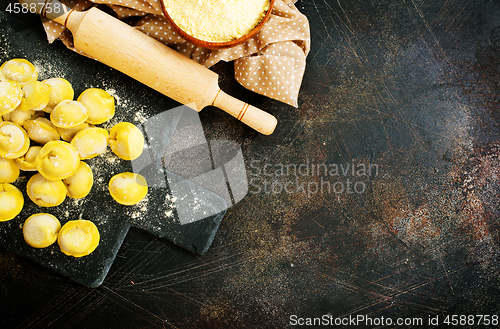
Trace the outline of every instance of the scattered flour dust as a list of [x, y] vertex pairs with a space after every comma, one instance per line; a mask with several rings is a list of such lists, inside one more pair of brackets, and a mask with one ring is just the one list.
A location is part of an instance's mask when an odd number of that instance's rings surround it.
[[7, 42], [6, 41], [6, 36], [2, 34], [1, 36], [0, 34], [0, 57], [3, 58], [7, 59], [9, 57], [12, 50], [9, 43]]
[[119, 158], [110, 151], [109, 148], [106, 151], [100, 155], [103, 156], [107, 163], [108, 162], [110, 164], [117, 164], [115, 163], [119, 162]]
[[136, 112], [134, 116], [134, 121], [137, 121], [142, 124], [146, 122], [147, 119], [146, 118], [143, 113], [139, 112]]
[[121, 105], [121, 99], [120, 97], [114, 88], [106, 88], [105, 91], [113, 97], [114, 97], [115, 101], [116, 101], [116, 105]]
[[148, 206], [149, 200], [147, 196], [145, 198], [138, 203], [133, 207], [134, 209], [132, 213], [130, 213], [130, 218], [135, 219], [141, 218], [147, 211], [148, 210]]
[[164, 211], [164, 215], [168, 218], [172, 218], [172, 222], [177, 222], [173, 213], [173, 209], [175, 208], [175, 203], [177, 200], [177, 198], [169, 194], [165, 194], [165, 204], [168, 205], [166, 210]]
[[59, 64], [55, 64], [51, 61], [48, 61], [39, 59], [35, 59], [30, 61], [34, 66], [38, 73], [38, 80], [41, 81], [51, 78], [62, 78], [68, 80], [71, 84], [70, 77], [67, 77], [67, 70]]

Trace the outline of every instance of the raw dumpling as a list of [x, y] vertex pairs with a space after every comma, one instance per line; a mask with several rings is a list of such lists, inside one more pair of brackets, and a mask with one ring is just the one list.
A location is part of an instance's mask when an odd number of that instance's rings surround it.
[[42, 148], [41, 146], [30, 146], [27, 152], [22, 156], [15, 159], [16, 163], [19, 168], [20, 169], [24, 171], [35, 171], [37, 170], [35, 162], [36, 158], [38, 154]]
[[30, 178], [27, 184], [27, 194], [30, 199], [36, 204], [43, 207], [50, 207], [57, 206], [65, 200], [67, 192], [67, 189], [64, 183], [60, 180], [49, 180], [44, 177], [39, 173], [37, 173]]
[[0, 184], [0, 221], [7, 221], [12, 219], [18, 215], [21, 211], [24, 205], [24, 198], [22, 192], [18, 188], [10, 184], [6, 183], [4, 184]]
[[89, 165], [81, 160], [79, 166], [76, 171], [73, 175], [63, 180], [63, 181], [67, 188], [67, 196], [77, 199], [87, 196], [91, 189], [93, 184], [93, 174], [91, 169]]
[[147, 195], [148, 189], [147, 183], [144, 177], [138, 174], [133, 173], [129, 172], [125, 172], [116, 175], [111, 178], [109, 184], [109, 191], [111, 196], [119, 203], [125, 205], [133, 205], [139, 202]]
[[0, 183], [11, 183], [15, 181], [16, 181], [20, 174], [20, 170], [16, 163], [17, 162], [13, 159], [0, 158]]
[[22, 110], [18, 107], [13, 111], [7, 114], [3, 115], [3, 119], [6, 121], [10, 121], [17, 124], [21, 126], [23, 126], [26, 121], [34, 119], [38, 117], [43, 117], [44, 113], [40, 111], [28, 110]]
[[29, 148], [30, 142], [29, 138], [25, 130], [20, 126], [14, 123], [6, 121], [2, 121], [4, 122], [0, 122], [0, 156], [5, 158], [12, 159], [19, 157], [25, 154]]
[[0, 66], [0, 81], [14, 81], [20, 84], [20, 85], [24, 85], [32, 81], [36, 81], [38, 77], [38, 73], [36, 69], [31, 62], [25, 59], [19, 59], [15, 58], [17, 59], [12, 59], [4, 63]]
[[109, 93], [102, 89], [96, 88], [89, 88], [80, 95], [77, 100], [84, 104], [88, 108], [89, 112], [89, 116], [86, 122], [93, 124], [99, 124], [103, 123], [107, 121], [113, 117], [115, 113], [115, 102], [113, 97]]
[[71, 141], [78, 131], [85, 129], [85, 128], [94, 127], [94, 126], [89, 124], [85, 122], [86, 123], [84, 123], [73, 128], [63, 128], [57, 127], [57, 130], [60, 135], [60, 136], [64, 141], [71, 142]]
[[109, 134], [109, 145], [111, 149], [116, 155], [122, 159], [127, 160], [133, 160], [139, 157], [142, 153], [144, 146], [144, 137], [140, 129], [131, 123], [127, 122], [121, 122], [112, 127]]
[[94, 251], [99, 244], [100, 236], [98, 229], [94, 223], [90, 221], [81, 219], [82, 220], [77, 220], [69, 221], [65, 224], [64, 224], [59, 233], [58, 240], [59, 247], [64, 254], [75, 257], [80, 257], [88, 255]]
[[62, 78], [52, 78], [42, 81], [46, 84], [51, 86], [52, 88], [47, 106], [42, 110], [48, 113], [52, 112], [53, 108], [59, 103], [64, 100], [73, 100], [74, 96], [74, 91], [70, 82]]
[[89, 159], [97, 156], [102, 153], [106, 151], [107, 146], [108, 142], [108, 131], [102, 128], [95, 128], [88, 128], [78, 131], [75, 135], [71, 141], [71, 143], [77, 150], [81, 159]]
[[73, 128], [82, 124], [87, 120], [88, 116], [88, 109], [81, 103], [77, 101], [69, 100], [64, 100], [59, 103], [54, 108], [50, 114], [50, 119], [56, 127], [65, 128]]
[[38, 154], [35, 160], [35, 164], [38, 171], [46, 178], [52, 180], [59, 180], [64, 179], [74, 174], [79, 165], [80, 159], [77, 151], [74, 146], [66, 142], [58, 140], [60, 141], [50, 141], [44, 145]]
[[30, 139], [38, 143], [43, 145], [50, 141], [56, 141], [60, 139], [59, 133], [57, 132], [57, 128], [53, 125], [51, 121], [43, 117], [38, 117], [37, 119], [31, 120], [26, 121], [23, 126], [27, 132]]
[[37, 111], [41, 110], [47, 106], [52, 88], [51, 86], [42, 82], [38, 81], [32, 81], [23, 86], [23, 98], [19, 106], [19, 109], [24, 110], [33, 110]]
[[60, 222], [56, 217], [50, 214], [46, 213], [38, 213], [32, 215], [24, 222], [23, 227], [23, 236], [27, 244], [35, 248], [44, 248], [49, 246], [53, 244], [57, 239], [61, 226]]
[[4, 115], [13, 111], [18, 107], [22, 100], [23, 93], [21, 88], [19, 84], [15, 82], [11, 81], [4, 81], [0, 83], [0, 115]]

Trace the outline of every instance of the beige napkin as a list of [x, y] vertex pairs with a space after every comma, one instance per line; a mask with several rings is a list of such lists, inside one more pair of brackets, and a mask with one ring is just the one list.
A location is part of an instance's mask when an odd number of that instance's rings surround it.
[[[96, 4], [106, 5], [122, 20], [137, 29], [196, 61], [205, 66], [210, 67], [220, 61], [234, 61], [235, 69], [235, 78], [243, 86], [255, 92], [296, 107], [298, 106], [297, 99], [305, 68], [307, 55], [310, 48], [310, 41], [309, 24], [307, 18], [297, 10], [294, 4], [297, 0], [276, 0], [270, 17], [258, 34], [243, 44], [232, 48], [217, 50], [210, 50], [198, 47], [186, 41], [172, 29], [163, 14], [160, 0], [91, 0], [81, 0], [76, 3], [75, 10], [86, 10]], [[42, 17], [49, 43], [59, 38], [71, 49], [78, 51], [73, 47], [71, 33], [61, 25]]]

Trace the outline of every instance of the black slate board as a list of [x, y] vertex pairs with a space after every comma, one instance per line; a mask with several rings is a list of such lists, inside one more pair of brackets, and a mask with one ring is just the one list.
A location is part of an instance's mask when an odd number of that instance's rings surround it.
[[[108, 193], [107, 184], [110, 178], [117, 173], [133, 170], [131, 162], [119, 159], [108, 150], [104, 155], [85, 161], [93, 168], [94, 185], [89, 195], [79, 200], [67, 198], [60, 206], [47, 208], [38, 207], [27, 197], [25, 186], [32, 172], [21, 172], [21, 176], [14, 184], [23, 191], [25, 202], [24, 210], [13, 220], [0, 223], [0, 241], [1, 245], [56, 271], [88, 287], [97, 287], [103, 282], [130, 227], [134, 226], [171, 241], [183, 248], [198, 254], [206, 252], [212, 241], [225, 212], [220, 206], [225, 200], [215, 195], [210, 196], [222, 210], [210, 216], [189, 224], [181, 225], [177, 219], [175, 206], [167, 184], [150, 187], [146, 200], [134, 206], [123, 206], [116, 203]], [[85, 88], [94, 87], [115, 90], [114, 95], [117, 101], [116, 115], [110, 122], [100, 126], [108, 128], [121, 121], [127, 121], [141, 126], [145, 120], [169, 109], [179, 106], [179, 104], [165, 97], [161, 104], [151, 101], [155, 92], [124, 75], [99, 63], [70, 51], [58, 41], [49, 45], [42, 29], [33, 28], [5, 13], [0, 10], [0, 63], [12, 58], [25, 58], [33, 63], [40, 69], [39, 80], [55, 77], [64, 78], [71, 82], [75, 92], [75, 99]], [[65, 256], [56, 244], [44, 249], [34, 249], [26, 244], [22, 235], [22, 222], [31, 215], [39, 212], [48, 212], [58, 217], [62, 225], [67, 221], [81, 218], [94, 221], [102, 237], [99, 246], [91, 255], [79, 258]], [[154, 171], [148, 175], [167, 175], [159, 168], [150, 166], [147, 170]], [[172, 131], [175, 130], [175, 122], [165, 122], [166, 126]], [[152, 147], [147, 143], [143, 157], [151, 153]], [[33, 19], [40, 19], [34, 15]]]

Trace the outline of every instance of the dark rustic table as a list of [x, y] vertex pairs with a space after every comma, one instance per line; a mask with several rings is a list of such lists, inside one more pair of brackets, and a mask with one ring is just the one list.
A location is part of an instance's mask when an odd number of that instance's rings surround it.
[[[312, 323], [334, 327], [362, 326], [375, 327], [482, 327], [498, 324], [500, 307], [499, 214], [500, 180], [499, 102], [500, 96], [500, 2], [495, 0], [399, 0], [301, 0], [296, 5], [310, 20], [312, 44], [297, 109], [249, 92], [235, 82], [230, 62], [212, 68], [221, 75], [221, 88], [275, 115], [280, 123], [272, 136], [261, 136], [214, 107], [203, 110], [201, 117], [207, 138], [233, 140], [242, 146], [250, 185], [247, 197], [227, 211], [209, 251], [201, 257], [137, 229], [130, 230], [104, 283], [96, 289], [86, 288], [38, 264], [0, 248], [0, 321], [2, 328], [279, 328]], [[94, 61], [70, 53], [58, 42], [51, 46], [63, 54], [53, 60], [62, 64], [67, 57], [85, 69], [101, 68], [104, 79], [130, 86], [130, 96], [155, 108], [176, 107], [176, 103], [143, 87], [117, 72], [99, 67]], [[44, 37], [39, 20], [18, 14], [34, 31], [19, 28], [20, 35], [42, 41]]]

